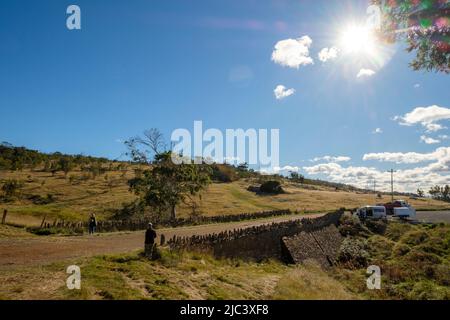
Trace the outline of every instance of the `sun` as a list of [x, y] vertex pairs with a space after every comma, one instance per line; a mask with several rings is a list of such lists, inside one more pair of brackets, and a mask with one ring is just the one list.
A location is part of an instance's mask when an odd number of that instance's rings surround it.
[[366, 26], [350, 25], [343, 29], [342, 33], [341, 31], [339, 42], [341, 50], [348, 53], [365, 54], [373, 54], [376, 46], [376, 38], [372, 30]]

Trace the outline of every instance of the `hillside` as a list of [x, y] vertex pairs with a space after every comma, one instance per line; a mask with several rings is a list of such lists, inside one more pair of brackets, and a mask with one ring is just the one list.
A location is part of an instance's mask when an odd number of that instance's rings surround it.
[[[7, 183], [14, 184], [12, 194], [7, 195], [5, 190], [0, 191], [0, 209], [8, 209], [7, 222], [22, 225], [39, 225], [44, 217], [49, 221], [59, 219], [77, 221], [86, 219], [90, 213], [94, 213], [101, 219], [109, 219], [126, 204], [135, 200], [136, 196], [129, 191], [127, 181], [140, 174], [145, 167], [136, 164], [81, 155], [68, 155], [57, 153], [46, 154], [37, 151], [2, 143], [0, 147], [0, 185], [3, 189]], [[319, 180], [301, 179], [301, 183], [278, 176], [264, 177], [253, 171], [241, 166], [236, 168], [228, 165], [218, 165], [213, 168], [213, 183], [195, 200], [196, 206], [182, 205], [177, 209], [179, 217], [186, 217], [194, 212], [205, 216], [244, 213], [282, 209], [298, 210], [303, 213], [331, 211], [341, 207], [353, 208], [363, 205], [389, 201], [391, 196], [385, 195], [377, 199], [373, 193], [348, 186]], [[259, 195], [246, 189], [250, 186], [259, 185], [262, 180], [276, 179], [282, 182], [285, 193], [277, 195]], [[408, 199], [416, 208], [432, 210], [450, 208], [450, 203], [429, 199]]]
[[[135, 166], [129, 165], [123, 169], [108, 171], [93, 178], [84, 171], [75, 169], [66, 175], [62, 172], [52, 173], [27, 169], [20, 171], [0, 171], [0, 181], [5, 181], [11, 179], [22, 181], [23, 185], [19, 199], [13, 201], [0, 204], [0, 209], [8, 209], [8, 222], [20, 224], [33, 225], [39, 224], [46, 215], [49, 222], [54, 219], [77, 220], [87, 219], [89, 213], [94, 212], [102, 219], [108, 218], [125, 203], [132, 201], [136, 197], [128, 191], [127, 180], [134, 176]], [[329, 211], [342, 207], [352, 208], [362, 205], [391, 200], [389, 196], [384, 195], [382, 199], [377, 199], [374, 194], [358, 192], [337, 191], [333, 188], [324, 186], [304, 185], [284, 181], [283, 187], [287, 193], [278, 195], [258, 195], [247, 190], [248, 186], [255, 184], [257, 179], [249, 178], [227, 183], [212, 183], [198, 201], [197, 212], [206, 215], [231, 214], [279, 209], [289, 209], [307, 212]], [[446, 209], [450, 207], [448, 203], [430, 199], [408, 199], [417, 209]], [[180, 216], [187, 216], [192, 212], [191, 208], [185, 205], [180, 207], [178, 211]]]

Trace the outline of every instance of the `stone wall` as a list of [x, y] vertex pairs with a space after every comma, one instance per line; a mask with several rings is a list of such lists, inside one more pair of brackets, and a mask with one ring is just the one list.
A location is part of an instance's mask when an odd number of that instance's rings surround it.
[[[297, 214], [297, 212], [289, 210], [274, 210], [261, 212], [234, 214], [226, 215], [210, 216], [206, 217], [202, 216], [194, 218], [179, 218], [173, 221], [152, 221], [148, 219], [111, 220], [98, 221], [96, 231], [101, 232], [128, 231], [147, 230], [148, 223], [151, 222], [157, 227], [176, 227], [192, 225], [198, 225], [214, 223], [218, 223], [235, 222], [287, 215]], [[76, 222], [60, 220], [56, 220], [52, 222], [46, 222], [44, 220], [40, 228], [42, 229], [55, 227], [58, 228], [63, 228], [71, 230], [88, 230], [88, 222], [84, 221]]]
[[200, 236], [186, 237], [174, 237], [167, 242], [171, 249], [180, 250], [186, 249], [213, 253], [216, 257], [249, 259], [259, 261], [271, 258], [286, 260], [285, 254], [283, 253], [282, 242], [282, 238], [293, 236], [305, 232], [310, 232], [319, 230], [331, 225], [337, 225], [339, 220], [343, 213], [343, 210], [329, 213], [321, 217], [312, 219], [306, 218], [299, 220], [277, 223], [219, 233]]
[[281, 245], [282, 247], [282, 259], [287, 263], [301, 263], [311, 259], [316, 261], [323, 267], [331, 267], [336, 261], [339, 249], [342, 243], [343, 239], [335, 225], [330, 225], [318, 230], [307, 232], [302, 232], [299, 234], [289, 237], [283, 237]]

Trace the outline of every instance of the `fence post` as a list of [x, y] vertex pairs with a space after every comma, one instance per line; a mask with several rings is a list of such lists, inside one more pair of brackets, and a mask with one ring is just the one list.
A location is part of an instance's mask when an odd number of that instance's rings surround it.
[[46, 219], [46, 215], [45, 215], [41, 223], [40, 227], [41, 229], [44, 225]]
[[6, 222], [6, 217], [8, 212], [7, 209], [4, 209], [3, 214], [2, 220], [2, 224], [5, 224]]

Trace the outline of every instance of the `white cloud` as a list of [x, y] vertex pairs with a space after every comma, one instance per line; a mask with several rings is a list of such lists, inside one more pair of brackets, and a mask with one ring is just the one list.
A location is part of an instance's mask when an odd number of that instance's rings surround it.
[[434, 132], [444, 129], [446, 129], [447, 128], [439, 124], [431, 123], [429, 124], [427, 124], [426, 127], [427, 128], [426, 132], [431, 133], [429, 132]]
[[450, 139], [450, 136], [446, 135], [439, 135], [439, 138], [443, 140], [447, 140]]
[[286, 87], [282, 85], [278, 85], [274, 90], [274, 94], [276, 98], [276, 99], [280, 100], [292, 95], [295, 93], [295, 89], [291, 88], [292, 89], [287, 89]]
[[441, 147], [430, 153], [426, 153], [408, 152], [404, 153], [398, 152], [393, 153], [389, 152], [364, 154], [363, 159], [365, 161], [374, 160], [382, 162], [391, 162], [399, 164], [412, 164], [424, 162], [437, 161], [441, 159], [450, 158], [450, 147]]
[[297, 39], [288, 39], [279, 41], [275, 46], [272, 55], [271, 60], [280, 65], [298, 69], [300, 66], [312, 64], [314, 63], [313, 59], [309, 55], [309, 49], [312, 43], [312, 39], [307, 35]]
[[435, 105], [427, 107], [418, 107], [403, 116], [398, 116], [394, 117], [394, 120], [399, 122], [400, 125], [411, 126], [416, 124], [420, 124], [429, 132], [433, 132], [438, 131], [446, 128], [441, 125], [436, 123], [436, 122], [450, 119], [450, 109], [448, 108], [442, 107]]
[[320, 61], [325, 62], [329, 60], [332, 60], [337, 58], [338, 53], [338, 49], [336, 47], [333, 47], [329, 48], [324, 48], [319, 52], [318, 57]]
[[301, 169], [299, 167], [295, 166], [288, 166], [290, 165], [282, 167], [280, 168], [281, 167], [276, 167], [273, 169], [277, 172], [281, 172], [283, 171], [290, 172], [297, 172]]
[[383, 130], [381, 128], [377, 128], [373, 131], [371, 132], [374, 134], [379, 134], [383, 133]]
[[420, 88], [421, 85], [419, 83], [415, 83], [417, 84], [414, 84], [414, 88]]
[[287, 166], [280, 167], [276, 166], [276, 167], [267, 168], [263, 168], [259, 170], [260, 173], [264, 175], [267, 175], [278, 174], [282, 172], [286, 173], [291, 172], [299, 172], [300, 170], [300, 168], [296, 166], [285, 165]]
[[428, 144], [436, 144], [441, 142], [442, 141], [433, 138], [422, 135], [420, 138], [420, 141], [425, 143]]
[[[396, 191], [407, 192], [415, 192], [418, 187], [422, 188], [426, 190], [432, 186], [447, 184], [450, 179], [450, 148], [442, 148], [445, 155], [434, 162], [425, 166], [408, 169], [397, 169], [394, 178], [394, 186]], [[355, 167], [351, 166], [347, 167], [343, 167], [339, 164], [335, 163], [328, 163], [324, 164], [320, 164], [310, 167], [303, 168], [309, 175], [321, 175], [332, 181], [353, 185], [362, 188], [367, 188], [367, 182], [375, 180], [377, 182], [378, 190], [385, 191], [389, 191], [390, 187], [390, 173], [371, 167]]]
[[364, 69], [360, 69], [359, 73], [357, 74], [357, 78], [366, 77], [370, 77], [374, 75], [375, 73], [376, 72], [370, 69], [366, 69], [362, 68]]
[[340, 162], [347, 162], [351, 160], [351, 158], [346, 156], [325, 156], [321, 157], [317, 157], [309, 161], [314, 162], [325, 161], [333, 163]]

